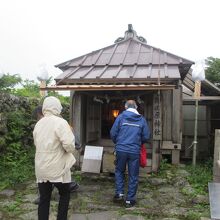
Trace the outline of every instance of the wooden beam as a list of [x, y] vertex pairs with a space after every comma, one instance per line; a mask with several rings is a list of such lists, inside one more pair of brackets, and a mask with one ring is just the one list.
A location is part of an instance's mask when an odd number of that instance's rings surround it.
[[149, 85], [145, 85], [141, 84], [143, 85], [64, 85], [50, 86], [43, 88], [39, 88], [42, 90], [49, 90], [47, 91], [55, 90], [66, 90], [83, 91], [94, 91], [107, 90], [111, 91], [118, 90], [173, 90], [175, 87], [175, 85], [155, 85], [157, 84]]
[[[198, 100], [203, 101], [216, 100], [220, 100], [220, 96], [200, 96]], [[197, 100], [193, 97], [185, 97], [183, 101], [194, 101]]]

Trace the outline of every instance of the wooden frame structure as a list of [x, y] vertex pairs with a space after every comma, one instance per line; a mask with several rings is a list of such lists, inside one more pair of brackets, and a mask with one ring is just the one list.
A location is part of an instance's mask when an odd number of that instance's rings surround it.
[[[120, 105], [120, 112], [126, 99], [135, 99], [137, 102], [142, 113], [148, 121], [151, 129], [151, 142], [147, 145], [148, 151], [148, 167], [143, 171], [157, 171], [163, 154], [167, 154], [171, 155], [173, 164], [178, 164], [182, 138], [182, 92], [181, 81], [187, 74], [193, 62], [157, 48], [150, 46], [143, 37], [139, 37], [133, 29], [130, 24], [124, 37], [117, 39], [113, 45], [101, 49], [57, 65], [64, 72], [56, 78], [56, 85], [44, 88], [47, 90], [71, 90], [71, 115], [70, 119], [75, 131], [80, 138], [83, 145], [89, 144], [92, 145], [104, 146], [104, 160], [103, 164], [109, 164], [107, 154], [113, 152], [114, 148], [113, 144], [109, 138], [103, 138], [102, 132], [113, 122], [113, 118], [107, 117], [110, 113], [104, 113], [104, 108], [112, 110], [113, 106]], [[103, 169], [108, 170], [104, 165]]]

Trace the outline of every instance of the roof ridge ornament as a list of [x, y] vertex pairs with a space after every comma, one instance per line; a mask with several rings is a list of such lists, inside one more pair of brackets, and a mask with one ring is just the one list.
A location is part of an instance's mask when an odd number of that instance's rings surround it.
[[125, 33], [125, 36], [124, 37], [120, 37], [116, 39], [114, 43], [117, 43], [128, 39], [131, 38], [135, 39], [142, 42], [143, 43], [147, 43], [146, 39], [145, 38], [141, 36], [137, 36], [137, 34], [135, 30], [133, 28], [132, 24], [128, 24], [128, 29]]

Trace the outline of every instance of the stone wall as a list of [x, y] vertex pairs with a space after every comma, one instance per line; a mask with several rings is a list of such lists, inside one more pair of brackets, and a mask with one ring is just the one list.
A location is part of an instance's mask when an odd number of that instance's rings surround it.
[[[24, 147], [33, 144], [32, 136], [32, 132], [36, 121], [33, 117], [33, 111], [36, 107], [42, 103], [42, 100], [36, 98], [32, 98], [20, 97], [10, 94], [1, 92], [0, 95], [0, 154], [4, 150], [10, 139], [15, 138], [8, 135], [14, 135], [13, 131], [11, 131], [13, 127], [19, 126], [22, 134], [20, 137], [22, 143]], [[69, 120], [69, 104], [64, 104], [63, 109], [62, 116], [67, 120]], [[15, 122], [16, 121], [13, 125], [13, 118]], [[18, 116], [20, 118], [20, 124]], [[16, 137], [15, 140], [16, 142]]]

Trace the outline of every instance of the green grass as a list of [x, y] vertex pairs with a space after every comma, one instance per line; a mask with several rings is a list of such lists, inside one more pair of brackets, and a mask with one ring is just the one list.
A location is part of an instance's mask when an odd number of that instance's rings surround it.
[[20, 154], [14, 161], [12, 156], [9, 160], [6, 155], [4, 155], [4, 159], [0, 157], [0, 177], [1, 181], [0, 184], [0, 191], [8, 187], [14, 187], [17, 183], [21, 183], [26, 181], [31, 178], [34, 177], [34, 149], [30, 149], [28, 153], [23, 152], [23, 154]]
[[194, 190], [195, 190], [196, 194], [200, 194], [204, 195], [208, 193], [208, 182], [211, 182], [213, 177], [212, 178], [213, 161], [211, 160], [209, 160], [204, 163], [197, 164], [196, 166], [188, 165], [187, 164], [186, 169], [190, 174], [191, 175], [187, 177], [187, 179]]

